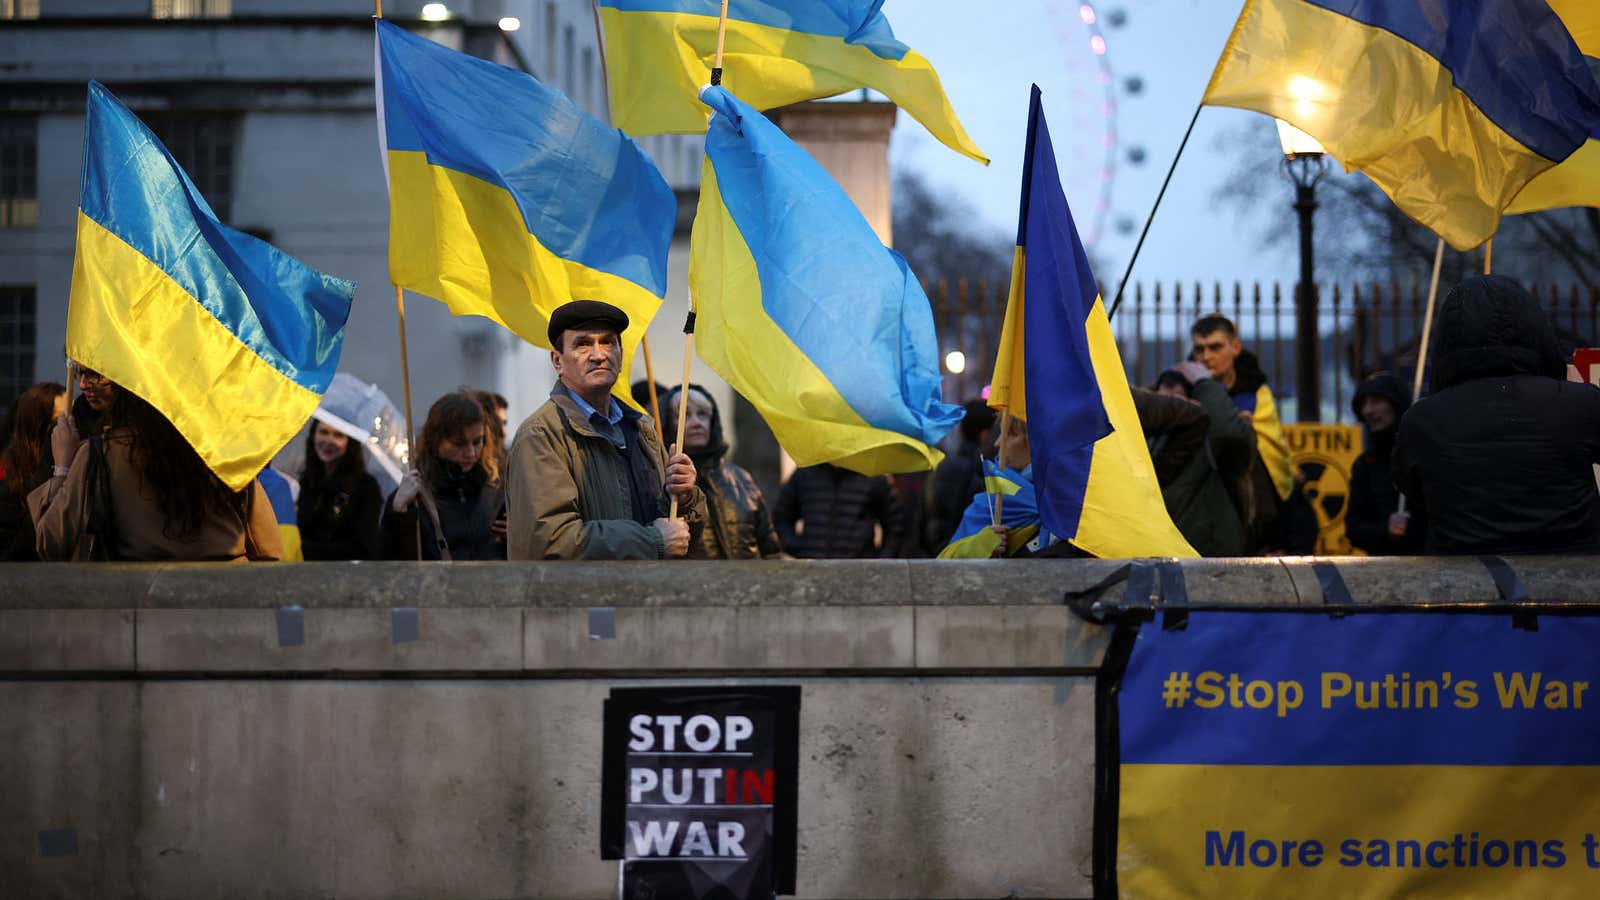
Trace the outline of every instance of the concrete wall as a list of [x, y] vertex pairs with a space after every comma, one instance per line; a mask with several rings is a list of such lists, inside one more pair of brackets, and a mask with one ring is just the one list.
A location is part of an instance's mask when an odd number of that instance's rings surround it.
[[[1062, 592], [1090, 587], [1115, 570], [1115, 561], [411, 565], [407, 564], [0, 566], [0, 893], [8, 898], [609, 898], [617, 869], [598, 858], [600, 705], [610, 687], [635, 684], [801, 683], [802, 687], [799, 892], [810, 898], [1085, 897], [1091, 894], [1093, 679], [1109, 634], [1070, 615]], [[1485, 601], [1498, 597], [1485, 569], [1473, 560], [1340, 560], [1346, 582], [1358, 603]], [[1190, 603], [1322, 603], [1308, 560], [1185, 563]], [[1532, 597], [1542, 600], [1600, 600], [1600, 561], [1516, 560]], [[277, 608], [303, 606], [304, 645], [280, 647]], [[420, 641], [394, 644], [390, 619], [393, 607], [419, 608]], [[596, 606], [615, 609], [615, 639], [591, 639], [588, 615]], [[39, 834], [71, 828], [75, 852], [45, 856]]]

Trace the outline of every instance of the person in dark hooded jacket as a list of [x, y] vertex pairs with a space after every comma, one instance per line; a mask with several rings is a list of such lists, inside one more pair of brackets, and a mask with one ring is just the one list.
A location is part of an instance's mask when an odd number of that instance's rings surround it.
[[[893, 488], [887, 477], [863, 475], [829, 463], [798, 468], [783, 486], [774, 510], [774, 519], [783, 548], [794, 556], [802, 558], [889, 558], [900, 541], [899, 529], [901, 521]], [[876, 532], [881, 528], [882, 544], [878, 543]]]
[[1163, 476], [1161, 457], [1171, 455], [1170, 445], [1152, 453], [1166, 508], [1175, 525], [1198, 553], [1208, 557], [1245, 555], [1250, 547], [1249, 530], [1253, 505], [1251, 475], [1257, 440], [1250, 419], [1238, 411], [1227, 391], [1200, 363], [1185, 362], [1160, 374], [1155, 392], [1134, 389], [1135, 406], [1148, 436], [1158, 402], [1187, 410], [1200, 421], [1199, 445], [1184, 458], [1167, 460], [1180, 465], [1170, 476]]
[[1353, 546], [1371, 555], [1417, 555], [1425, 550], [1426, 518], [1416, 510], [1398, 511], [1400, 494], [1394, 485], [1391, 459], [1401, 418], [1411, 405], [1410, 390], [1395, 376], [1386, 371], [1369, 375], [1357, 388], [1350, 406], [1364, 427], [1366, 441], [1364, 451], [1351, 467], [1348, 507], [1345, 518], [1346, 533]]
[[[724, 436], [719, 410], [712, 395], [699, 385], [690, 384], [684, 435], [684, 451], [694, 463], [697, 475], [696, 482], [706, 497], [708, 519], [699, 536], [698, 546], [691, 546], [690, 557], [717, 559], [778, 558], [782, 550], [769, 510], [757, 484], [748, 471], [726, 460], [729, 447]], [[676, 423], [683, 389], [679, 386], [659, 399], [667, 422]]]
[[1552, 323], [1529, 294], [1511, 278], [1482, 275], [1465, 280], [1451, 291], [1440, 308], [1433, 361], [1432, 394], [1414, 404], [1402, 419], [1394, 459], [1394, 481], [1416, 512], [1428, 516], [1427, 550], [1436, 554], [1475, 554], [1600, 552], [1600, 500], [1591, 466], [1600, 463], [1600, 387], [1564, 381], [1565, 367]]

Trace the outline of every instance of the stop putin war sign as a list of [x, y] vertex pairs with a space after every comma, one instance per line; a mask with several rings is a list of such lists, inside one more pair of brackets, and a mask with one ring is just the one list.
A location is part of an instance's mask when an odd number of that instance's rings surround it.
[[606, 702], [604, 718], [601, 829], [602, 858], [623, 860], [622, 897], [668, 900], [710, 897], [765, 898], [794, 891], [800, 688], [791, 686], [633, 688], [613, 690]]

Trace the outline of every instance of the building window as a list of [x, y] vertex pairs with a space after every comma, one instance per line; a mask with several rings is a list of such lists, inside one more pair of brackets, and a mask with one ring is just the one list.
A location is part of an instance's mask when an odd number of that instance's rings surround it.
[[552, 0], [546, 3], [545, 10], [544, 37], [545, 41], [545, 57], [540, 63], [538, 69], [542, 73], [544, 82], [548, 84], [553, 83], [558, 64], [557, 51], [557, 40], [558, 24], [556, 3]]
[[0, 285], [0, 403], [8, 405], [34, 381], [36, 342], [36, 288], [30, 285]]
[[161, 19], [226, 18], [231, 16], [232, 0], [152, 0], [152, 18]]
[[593, 111], [594, 107], [593, 83], [594, 67], [593, 51], [586, 47], [582, 52], [582, 79], [581, 88], [582, 104], [587, 111]]
[[0, 227], [31, 227], [37, 223], [38, 207], [37, 188], [38, 121], [36, 116], [0, 116]]
[[37, 19], [40, 14], [40, 5], [39, 0], [0, 0], [0, 20], [17, 19]]
[[564, 57], [563, 82], [561, 88], [570, 98], [576, 91], [576, 61], [575, 32], [573, 26], [569, 25], [564, 28], [563, 38], [564, 48]]
[[146, 122], [188, 175], [218, 217], [225, 222], [230, 219], [235, 155], [238, 138], [240, 116], [232, 113], [186, 113], [154, 113], [143, 116]]

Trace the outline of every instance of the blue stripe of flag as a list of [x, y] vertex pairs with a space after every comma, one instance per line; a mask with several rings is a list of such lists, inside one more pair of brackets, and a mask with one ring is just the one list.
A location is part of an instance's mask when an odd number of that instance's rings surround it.
[[316, 272], [268, 244], [220, 223], [198, 190], [170, 154], [140, 120], [99, 82], [90, 82], [86, 129], [93, 143], [83, 157], [81, 210], [150, 260], [195, 299], [249, 349], [297, 384], [319, 394], [324, 391], [333, 378], [354, 291], [353, 283]]
[[1544, 0], [1303, 0], [1315, 6], [1392, 33], [1425, 51], [1451, 73], [1455, 84], [1495, 125], [1544, 158], [1559, 162], [1583, 144], [1600, 120], [1600, 91], [1569, 31]]

